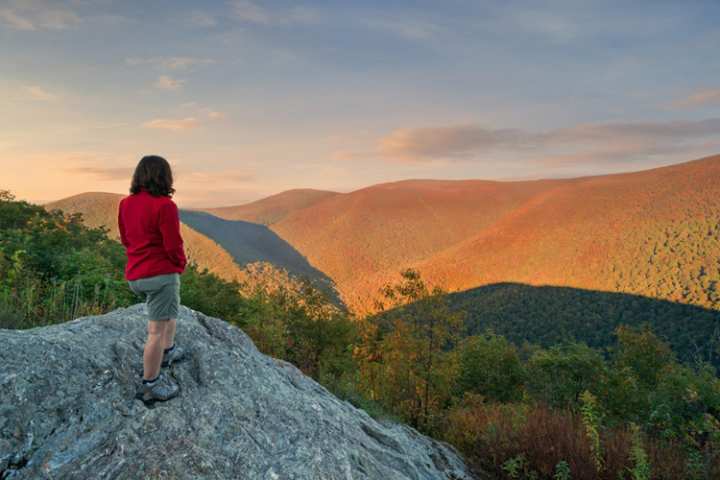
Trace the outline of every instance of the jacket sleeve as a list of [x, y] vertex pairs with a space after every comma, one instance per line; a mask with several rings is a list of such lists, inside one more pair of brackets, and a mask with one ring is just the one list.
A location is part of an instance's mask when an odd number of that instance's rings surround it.
[[122, 213], [123, 205], [122, 200], [118, 207], [118, 226], [120, 237], [121, 242], [127, 249], [128, 243], [125, 231], [125, 227], [122, 218]]
[[180, 226], [178, 210], [174, 202], [168, 202], [160, 208], [159, 215], [159, 226], [161, 233], [165, 250], [171, 262], [184, 270], [187, 262], [183, 246], [183, 240], [180, 233]]

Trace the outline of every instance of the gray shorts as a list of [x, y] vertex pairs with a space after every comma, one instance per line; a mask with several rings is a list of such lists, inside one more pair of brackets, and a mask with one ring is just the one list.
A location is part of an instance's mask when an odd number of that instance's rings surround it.
[[178, 273], [170, 273], [129, 281], [129, 286], [132, 291], [138, 295], [146, 299], [149, 320], [162, 321], [166, 321], [172, 319], [176, 319], [179, 313], [180, 299], [180, 277]]

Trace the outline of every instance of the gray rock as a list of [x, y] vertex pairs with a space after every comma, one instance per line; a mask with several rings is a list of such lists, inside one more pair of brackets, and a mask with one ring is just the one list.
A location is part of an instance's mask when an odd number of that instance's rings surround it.
[[190, 357], [169, 370], [181, 387], [180, 397], [148, 408], [133, 396], [139, 379], [146, 325], [144, 304], [98, 316], [81, 318], [68, 323], [24, 331], [0, 330], [0, 479], [202, 479], [382, 479], [470, 479], [463, 462], [450, 446], [433, 440], [404, 425], [376, 421], [360, 410], [337, 398], [292, 365], [261, 354], [246, 334], [225, 322], [182, 307], [176, 342], [189, 350]]

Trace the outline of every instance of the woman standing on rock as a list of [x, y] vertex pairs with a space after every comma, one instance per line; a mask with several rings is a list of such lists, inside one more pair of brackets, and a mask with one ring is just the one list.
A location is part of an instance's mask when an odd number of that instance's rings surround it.
[[118, 223], [122, 244], [126, 247], [127, 259], [125, 274], [131, 290], [146, 299], [148, 315], [148, 336], [145, 344], [143, 360], [144, 368], [142, 384], [136, 396], [145, 402], [169, 400], [178, 394], [180, 388], [171, 377], [160, 371], [162, 366], [168, 366], [182, 358], [184, 352], [174, 344], [176, 325], [180, 302], [180, 276], [186, 265], [177, 207], [171, 198], [174, 192], [172, 171], [168, 162], [160, 156], [144, 156], [138, 164], [133, 176], [129, 195], [119, 203]]

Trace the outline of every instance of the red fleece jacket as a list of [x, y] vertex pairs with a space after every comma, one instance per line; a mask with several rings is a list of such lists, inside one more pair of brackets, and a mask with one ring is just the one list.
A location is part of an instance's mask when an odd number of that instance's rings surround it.
[[155, 197], [145, 190], [121, 199], [118, 211], [118, 223], [122, 244], [126, 247], [127, 261], [125, 276], [129, 281], [163, 274], [183, 272], [187, 262], [183, 247], [183, 240], [181, 236], [178, 209], [170, 197], [161, 196]]

